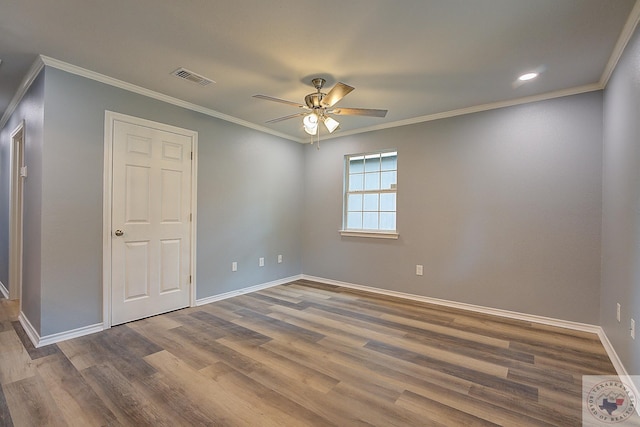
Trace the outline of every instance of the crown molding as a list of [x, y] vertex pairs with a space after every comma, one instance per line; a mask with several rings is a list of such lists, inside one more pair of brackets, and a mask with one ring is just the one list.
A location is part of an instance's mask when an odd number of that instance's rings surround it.
[[54, 68], [76, 75], [135, 93], [170, 104], [239, 125], [245, 127], [282, 138], [299, 142], [299, 138], [295, 138], [289, 135], [279, 132], [270, 129], [217, 111], [167, 95], [148, 89], [83, 68], [49, 57], [41, 55], [40, 58], [44, 65]]
[[508, 107], [574, 95], [601, 90], [604, 88], [600, 83], [594, 83], [577, 87], [509, 100], [496, 102], [431, 114], [403, 120], [376, 125], [325, 137], [323, 140], [326, 140], [349, 136], [361, 133], [375, 131], [432, 121], [459, 116]]
[[607, 84], [621, 57], [625, 48], [633, 35], [636, 28], [640, 20], [640, 0], [637, 0], [623, 28], [614, 48], [607, 64], [600, 79], [600, 85], [604, 88]]
[[[536, 95], [457, 109], [361, 128], [332, 135], [325, 135], [321, 140], [328, 140], [350, 136], [362, 133], [382, 130], [448, 118], [541, 101], [595, 91], [604, 89], [624, 50], [640, 21], [640, 0], [637, 0], [620, 35], [599, 82], [567, 89]], [[300, 143], [305, 145], [309, 142], [307, 138], [294, 136], [280, 132], [192, 103], [151, 90], [46, 56], [40, 55], [28, 72], [0, 121], [0, 129], [4, 127], [28, 89], [45, 65], [57, 69], [145, 96], [180, 107], [278, 137]]]
[[0, 129], [3, 129], [30, 87], [41, 71], [44, 67], [44, 63], [40, 56], [34, 62], [23, 79], [0, 120]]

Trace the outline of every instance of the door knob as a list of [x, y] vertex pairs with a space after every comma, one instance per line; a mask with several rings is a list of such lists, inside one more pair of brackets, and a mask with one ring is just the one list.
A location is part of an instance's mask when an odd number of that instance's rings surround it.
[[124, 232], [121, 230], [119, 229], [114, 232], [115, 236], [118, 236], [119, 237], [124, 235]]

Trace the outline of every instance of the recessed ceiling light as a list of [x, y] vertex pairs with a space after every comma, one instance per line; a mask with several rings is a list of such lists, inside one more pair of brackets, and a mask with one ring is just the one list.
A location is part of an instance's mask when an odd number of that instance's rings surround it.
[[521, 81], [528, 81], [536, 78], [537, 76], [538, 78], [539, 73], [535, 72], [528, 72], [530, 73], [526, 73], [518, 77], [518, 80]]

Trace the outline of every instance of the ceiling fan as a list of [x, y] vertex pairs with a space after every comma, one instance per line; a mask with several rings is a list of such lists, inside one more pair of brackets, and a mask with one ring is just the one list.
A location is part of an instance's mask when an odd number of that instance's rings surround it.
[[318, 126], [319, 122], [323, 122], [329, 133], [333, 133], [339, 126], [339, 122], [329, 115], [351, 115], [377, 117], [385, 117], [388, 110], [375, 109], [353, 108], [333, 108], [341, 99], [356, 88], [339, 82], [326, 94], [321, 91], [326, 81], [324, 78], [314, 78], [311, 82], [316, 89], [316, 92], [306, 95], [305, 100], [305, 104], [302, 104], [265, 95], [255, 95], [252, 97], [282, 103], [300, 108], [306, 111], [270, 120], [265, 123], [274, 123], [298, 117], [303, 117], [304, 130], [311, 135], [316, 135], [318, 132]]

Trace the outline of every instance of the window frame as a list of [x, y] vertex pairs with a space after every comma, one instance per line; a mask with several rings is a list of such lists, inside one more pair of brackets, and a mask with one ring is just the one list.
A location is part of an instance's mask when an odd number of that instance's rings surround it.
[[[397, 218], [398, 160], [398, 149], [385, 149], [374, 151], [361, 153], [347, 154], [344, 157], [343, 201], [342, 218], [342, 228], [338, 231], [342, 236], [355, 237], [366, 237], [390, 239], [398, 239], [399, 235], [398, 230]], [[393, 211], [396, 215], [395, 230], [371, 229], [353, 229], [347, 228], [348, 202], [350, 195], [362, 195], [364, 199], [365, 194], [375, 194], [379, 196], [383, 194], [396, 194], [396, 199], [395, 210]], [[350, 169], [351, 162], [353, 158], [362, 157], [366, 160], [366, 156], [379, 155], [381, 160], [385, 154], [395, 153], [396, 163], [395, 169], [396, 175], [396, 183], [392, 184], [392, 188], [386, 189], [365, 190], [363, 185], [363, 190], [349, 191], [350, 179], [351, 176]], [[389, 211], [380, 211], [380, 205], [378, 205], [378, 216], [382, 212], [391, 212]], [[382, 174], [384, 171], [381, 164], [378, 173]], [[363, 168], [363, 182], [367, 172]]]

